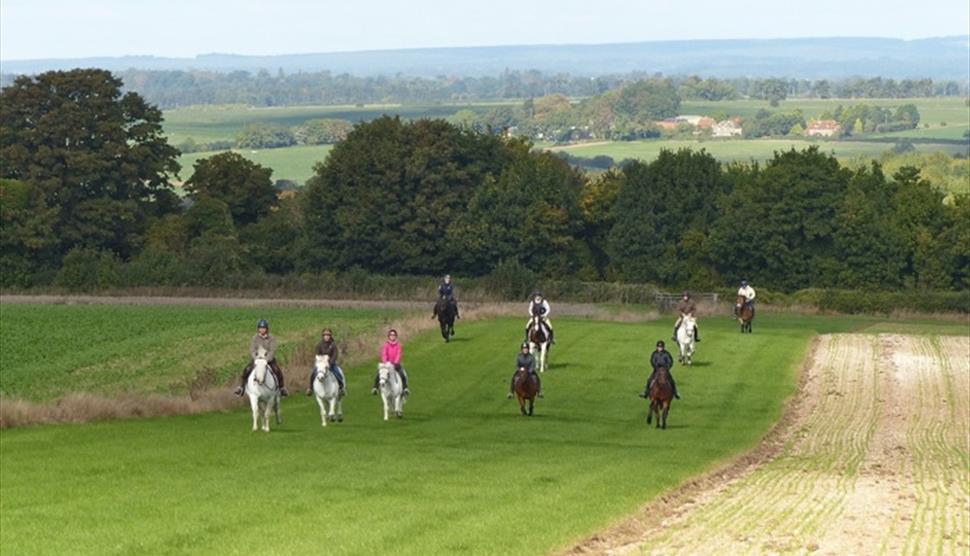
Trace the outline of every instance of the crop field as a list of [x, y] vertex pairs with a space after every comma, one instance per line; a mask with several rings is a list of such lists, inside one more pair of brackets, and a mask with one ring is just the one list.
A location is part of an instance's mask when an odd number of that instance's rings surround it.
[[291, 127], [303, 124], [307, 120], [324, 118], [345, 119], [353, 122], [368, 121], [384, 115], [399, 116], [403, 119], [412, 119], [425, 117], [436, 118], [446, 118], [463, 109], [482, 111], [495, 106], [497, 103], [453, 104], [411, 105], [390, 104], [357, 106], [347, 105], [319, 106], [298, 106], [261, 108], [233, 105], [195, 106], [164, 111], [164, 129], [170, 143], [179, 144], [190, 138], [200, 143], [216, 141], [233, 141], [246, 124], [263, 123]]
[[256, 321], [267, 318], [280, 345], [280, 357], [283, 361], [296, 345], [317, 339], [321, 328], [330, 325], [341, 338], [372, 330], [395, 311], [299, 309], [274, 307], [242, 308], [174, 306], [152, 307], [150, 311], [138, 306], [4, 305], [0, 322], [0, 351], [3, 355], [0, 377], [0, 395], [38, 401], [52, 399], [74, 390], [100, 394], [139, 393], [181, 394], [187, 391], [187, 382], [202, 368], [212, 368], [221, 381], [239, 372], [245, 364]]
[[[521, 318], [459, 324], [457, 340], [447, 345], [431, 332], [405, 344], [405, 363], [411, 373], [413, 394], [402, 421], [382, 422], [379, 400], [368, 395], [373, 363], [348, 369], [349, 396], [344, 405], [347, 421], [322, 429], [316, 404], [299, 395], [283, 401], [284, 424], [268, 434], [250, 432], [249, 410], [184, 417], [109, 422], [79, 426], [43, 426], [6, 430], [0, 438], [0, 546], [4, 553], [212, 553], [294, 552], [435, 554], [461, 552], [480, 554], [548, 552], [571, 544], [637, 509], [641, 504], [722, 460], [752, 448], [781, 414], [785, 400], [794, 393], [797, 370], [815, 333], [848, 331], [873, 324], [871, 320], [764, 315], [752, 335], [739, 336], [735, 322], [721, 316], [702, 320], [704, 336], [693, 369], [674, 369], [684, 399], [673, 406], [668, 431], [658, 431], [643, 424], [647, 404], [636, 396], [646, 377], [646, 358], [654, 340], [670, 335], [669, 322], [618, 323], [559, 318], [551, 369], [544, 377], [545, 398], [537, 403], [537, 416], [525, 419], [505, 396], [523, 323]], [[25, 324], [17, 314], [18, 328], [35, 329], [32, 336], [56, 338], [92, 326], [93, 320], [62, 318]], [[246, 313], [232, 329], [233, 349], [242, 349], [253, 314]], [[22, 395], [38, 387], [37, 399], [50, 395], [42, 378], [17, 380]], [[280, 333], [295, 328], [292, 314], [271, 315]], [[120, 342], [113, 333], [96, 336], [107, 350]], [[22, 378], [29, 373], [4, 360], [4, 370]], [[96, 314], [101, 308], [74, 306], [55, 309]], [[164, 321], [142, 306], [145, 324]], [[127, 329], [137, 330], [136, 319], [129, 319]], [[133, 358], [140, 347], [127, 344]]]

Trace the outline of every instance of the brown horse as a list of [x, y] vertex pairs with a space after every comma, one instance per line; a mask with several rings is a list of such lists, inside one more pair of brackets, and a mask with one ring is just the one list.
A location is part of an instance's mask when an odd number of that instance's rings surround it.
[[735, 309], [735, 314], [741, 326], [741, 333], [752, 333], [752, 325], [751, 323], [754, 317], [754, 310], [753, 308], [744, 296], [739, 295], [736, 300]]
[[[521, 415], [533, 416], [534, 403], [538, 390], [538, 383], [536, 377], [530, 374], [527, 367], [520, 367], [516, 373], [514, 380], [514, 388], [520, 407]], [[526, 409], [526, 401], [528, 401], [528, 412]]]
[[657, 416], [657, 428], [666, 429], [667, 419], [671, 402], [673, 398], [673, 388], [671, 384], [671, 379], [669, 371], [666, 367], [661, 366], [657, 368], [656, 375], [649, 391], [650, 407], [646, 421], [649, 425], [655, 412]]

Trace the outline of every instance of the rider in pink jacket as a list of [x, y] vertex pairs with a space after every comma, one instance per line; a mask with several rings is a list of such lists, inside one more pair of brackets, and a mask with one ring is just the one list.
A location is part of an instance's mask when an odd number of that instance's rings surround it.
[[[388, 340], [383, 346], [381, 352], [381, 363], [388, 363], [393, 364], [395, 369], [401, 378], [404, 387], [403, 394], [409, 395], [408, 379], [407, 374], [401, 363], [403, 352], [403, 347], [397, 338], [397, 330], [391, 329], [388, 333]], [[379, 372], [375, 377], [372, 392], [373, 396], [377, 394], [379, 383]]]

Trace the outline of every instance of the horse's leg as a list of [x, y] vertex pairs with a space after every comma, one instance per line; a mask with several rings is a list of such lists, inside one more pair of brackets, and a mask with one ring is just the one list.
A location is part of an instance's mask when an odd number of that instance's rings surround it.
[[517, 392], [517, 396], [520, 407], [520, 411], [523, 416], [527, 415], [527, 412], [525, 408], [525, 399], [522, 395]]
[[270, 413], [274, 404], [270, 401], [266, 401], [265, 408], [263, 412], [263, 432], [269, 432], [270, 429], [269, 425], [270, 419]]
[[[670, 404], [670, 400], [664, 401], [662, 420], [663, 418], [663, 424], [662, 429], [666, 429], [667, 421], [667, 417], [669, 412]], [[658, 424], [660, 419], [658, 417]]]
[[651, 424], [654, 409], [654, 405], [655, 401], [651, 400], [650, 405], [648, 409], [648, 413], [646, 421], [648, 425]]
[[325, 403], [322, 397], [321, 397], [314, 392], [314, 396], [317, 402], [320, 409], [321, 421], [322, 426], [326, 427], [327, 424]]
[[534, 410], [535, 396], [533, 393], [533, 396], [529, 398], [529, 407], [528, 414], [529, 416], [533, 416]]
[[256, 397], [251, 395], [250, 398], [253, 418], [253, 422], [252, 431], [258, 430], [258, 424], [259, 406], [258, 401]]
[[274, 410], [276, 422], [277, 425], [281, 425], [282, 421], [280, 414], [281, 395], [276, 395], [274, 405]]
[[381, 393], [384, 406], [384, 420], [386, 421], [388, 420], [389, 408], [389, 401], [386, 393], [382, 391]]

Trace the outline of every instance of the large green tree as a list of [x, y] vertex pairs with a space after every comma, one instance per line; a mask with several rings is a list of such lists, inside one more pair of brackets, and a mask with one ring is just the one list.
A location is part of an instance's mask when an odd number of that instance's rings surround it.
[[[43, 226], [17, 228], [26, 234], [46, 228], [56, 240], [54, 265], [68, 251], [76, 247], [109, 250], [126, 259], [139, 247], [149, 218], [176, 210], [179, 203], [170, 186], [170, 176], [178, 172], [177, 151], [167, 143], [162, 130], [162, 112], [133, 92], [121, 94], [122, 83], [105, 70], [78, 69], [69, 71], [53, 71], [34, 76], [22, 76], [0, 91], [0, 175], [28, 184], [27, 209], [54, 216]], [[21, 243], [31, 243], [36, 237], [21, 238]]]
[[192, 198], [209, 197], [220, 200], [228, 206], [233, 220], [237, 226], [252, 224], [271, 211], [278, 203], [277, 192], [271, 180], [272, 170], [253, 162], [234, 152], [224, 152], [211, 157], [198, 160], [195, 164], [193, 174], [184, 185]]
[[704, 241], [708, 230], [717, 217], [716, 202], [729, 189], [720, 165], [708, 152], [683, 149], [675, 152], [664, 149], [652, 163], [633, 162], [624, 167], [625, 178], [613, 210], [615, 221], [609, 236], [608, 249], [613, 263], [626, 280], [675, 284], [690, 284], [709, 274], [702, 263], [705, 248]]
[[324, 163], [318, 164], [303, 196], [304, 222], [308, 243], [306, 263], [313, 268], [345, 268], [356, 265], [369, 270], [388, 273], [435, 273], [448, 271], [455, 261], [446, 237], [447, 225], [465, 210], [474, 190], [487, 176], [500, 174], [508, 155], [501, 139], [457, 127], [442, 120], [421, 120], [404, 123], [398, 118], [383, 117], [357, 126], [344, 141], [335, 146]]

